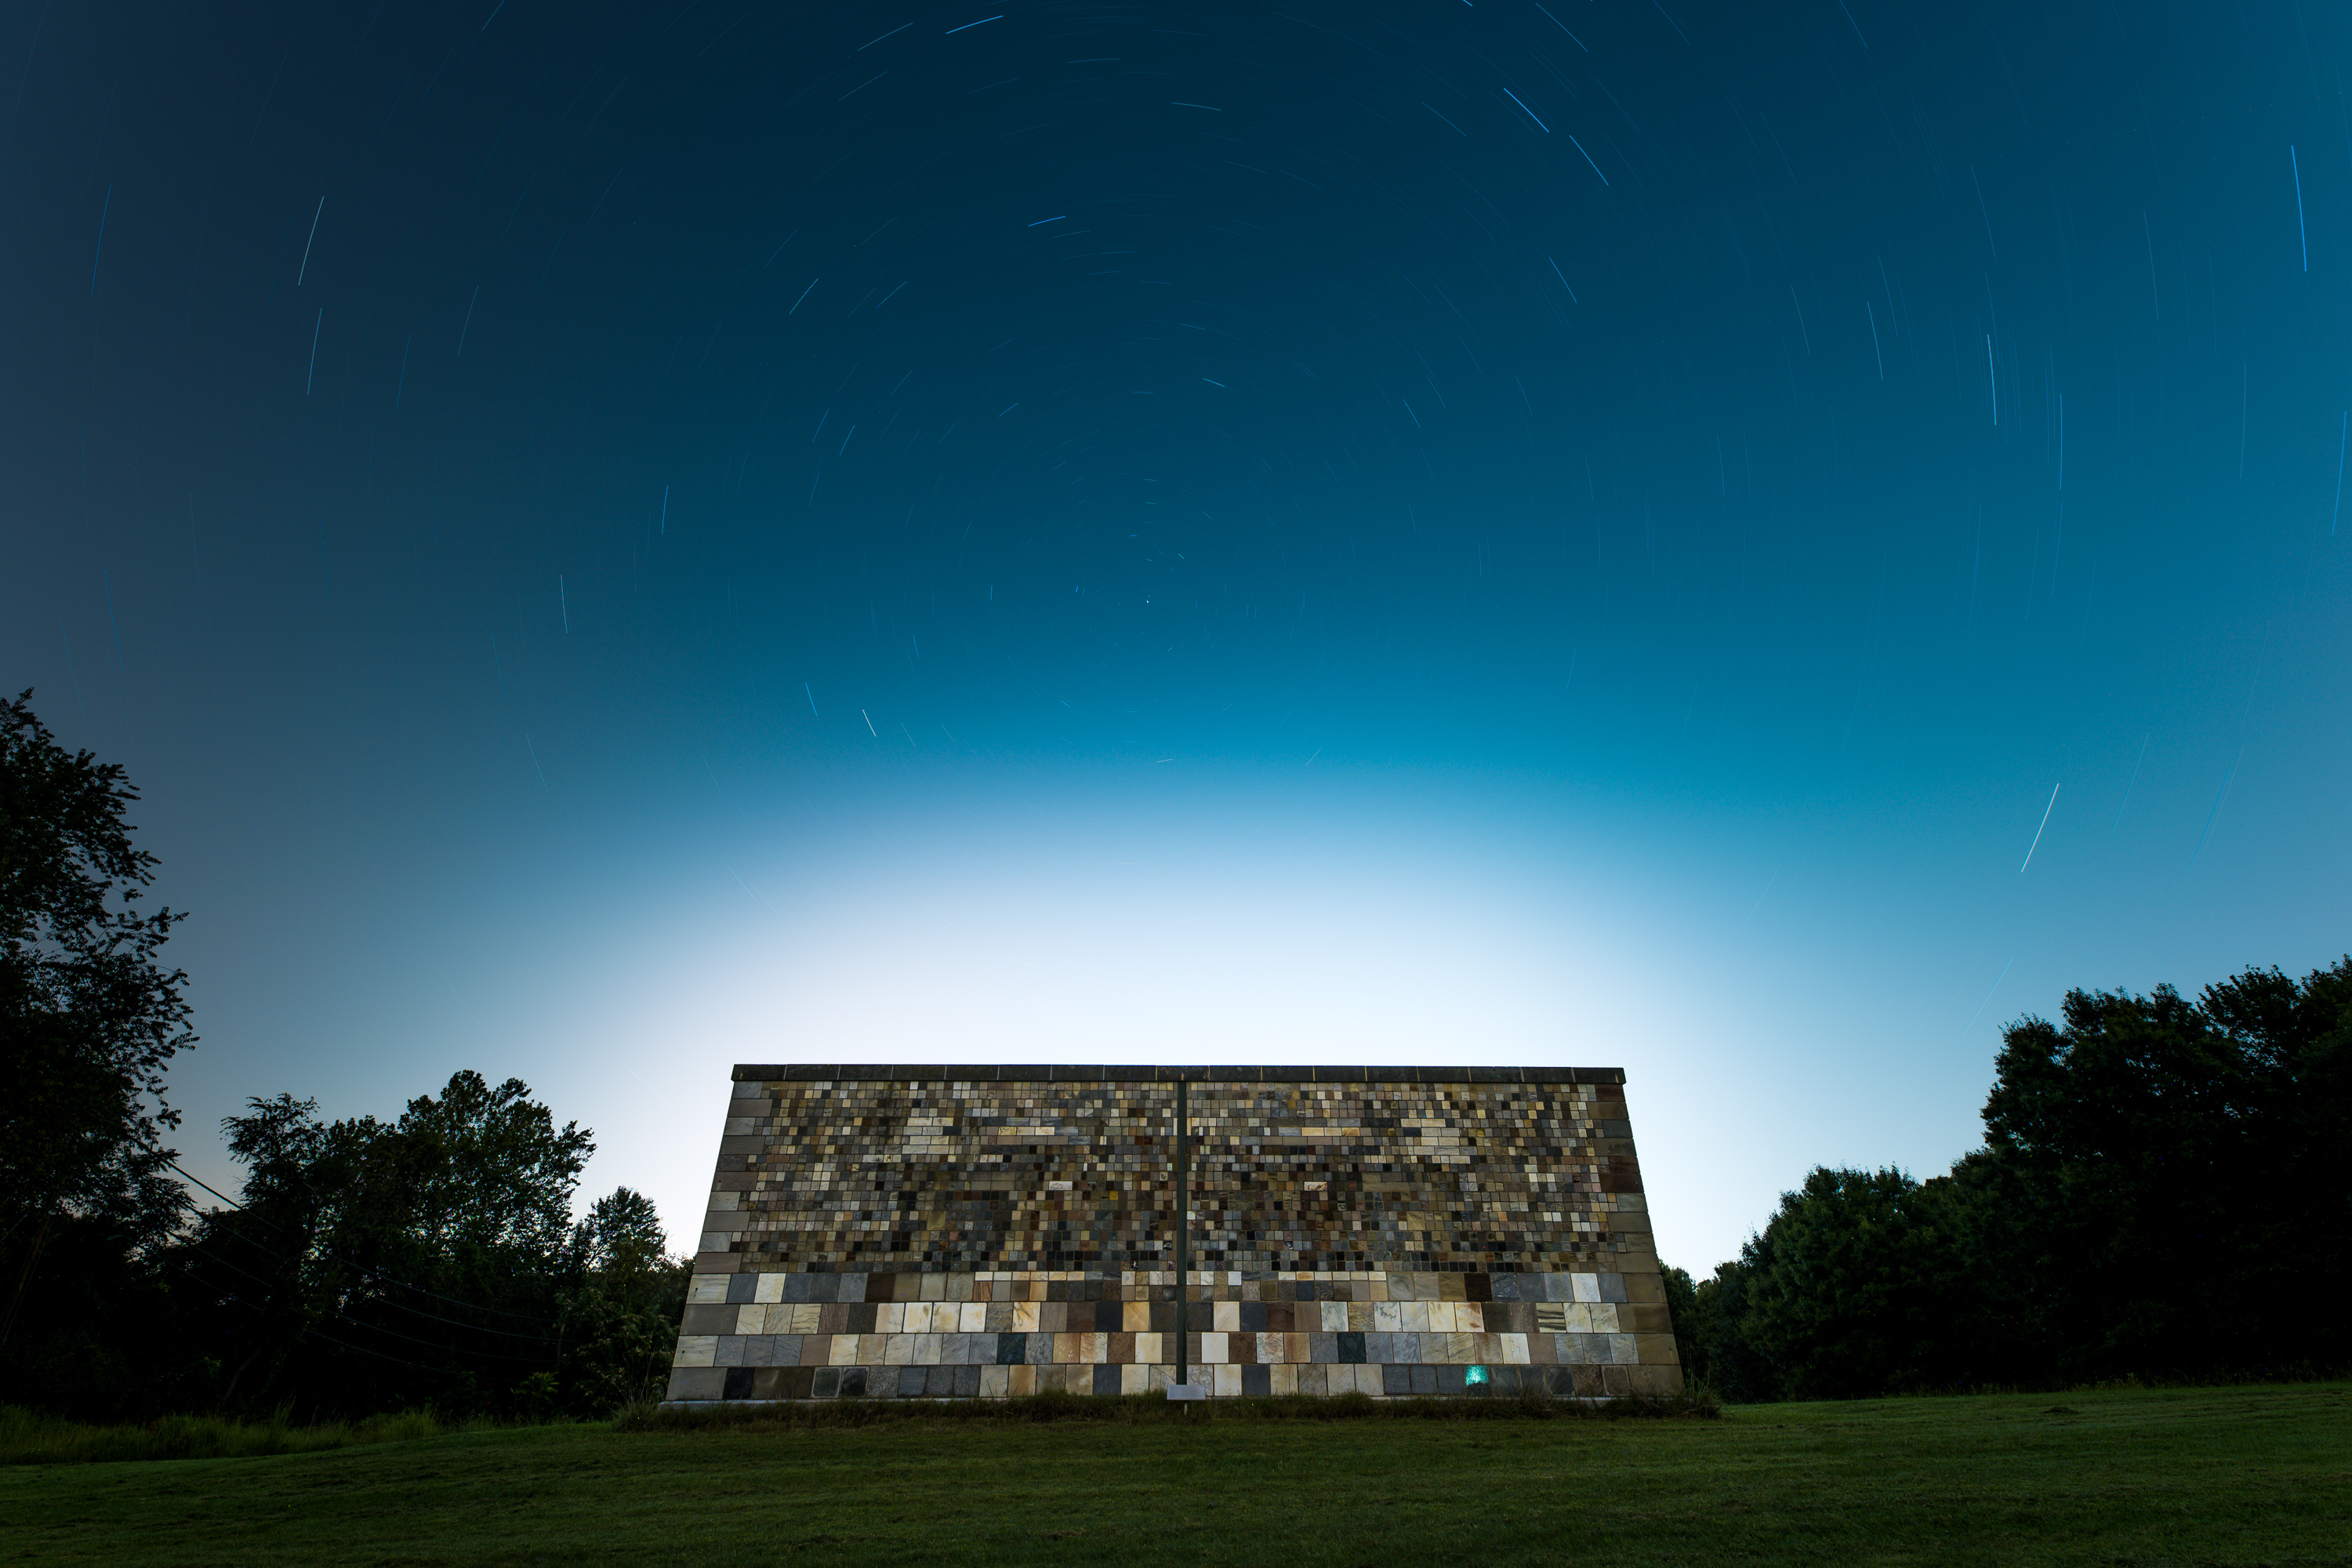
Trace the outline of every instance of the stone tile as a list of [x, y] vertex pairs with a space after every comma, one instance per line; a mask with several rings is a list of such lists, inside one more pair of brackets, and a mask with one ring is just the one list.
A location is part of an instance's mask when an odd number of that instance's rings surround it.
[[674, 1367], [671, 1373], [667, 1397], [671, 1400], [714, 1400], [723, 1396], [725, 1369], [708, 1366]]
[[714, 1336], [721, 1332], [731, 1331], [740, 1311], [739, 1308], [719, 1304], [688, 1304], [682, 1314], [681, 1331], [686, 1334], [698, 1336]]

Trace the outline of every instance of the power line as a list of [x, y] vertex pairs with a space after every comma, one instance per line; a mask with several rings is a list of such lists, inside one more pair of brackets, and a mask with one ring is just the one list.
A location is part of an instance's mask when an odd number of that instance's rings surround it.
[[[321, 1255], [355, 1270], [374, 1282], [394, 1284], [420, 1294], [474, 1310], [543, 1325], [551, 1324], [556, 1321], [483, 1306], [442, 1294], [398, 1279], [379, 1268], [352, 1261], [320, 1248]], [[188, 1180], [241, 1213], [247, 1213], [261, 1223], [281, 1231], [286, 1229], [192, 1175], [168, 1159], [164, 1163]]]

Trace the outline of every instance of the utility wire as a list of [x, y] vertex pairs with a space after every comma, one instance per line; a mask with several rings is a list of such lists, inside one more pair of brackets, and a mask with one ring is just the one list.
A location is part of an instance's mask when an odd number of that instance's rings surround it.
[[[321, 1255], [355, 1270], [374, 1282], [388, 1282], [429, 1297], [474, 1310], [543, 1325], [556, 1321], [483, 1306], [433, 1291], [390, 1275], [379, 1268], [352, 1261], [321, 1248]], [[165, 1161], [171, 1169], [241, 1213], [248, 1213], [262, 1224], [281, 1231], [286, 1229], [209, 1185], [170, 1161]]]

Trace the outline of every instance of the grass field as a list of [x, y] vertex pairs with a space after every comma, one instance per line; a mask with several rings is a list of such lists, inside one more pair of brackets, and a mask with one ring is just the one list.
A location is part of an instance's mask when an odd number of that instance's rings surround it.
[[2352, 1387], [2310, 1385], [2084, 1393], [1732, 1408], [1721, 1420], [1101, 1423], [887, 1422], [870, 1426], [625, 1431], [576, 1426], [466, 1433], [267, 1458], [15, 1466], [0, 1470], [0, 1559], [118, 1563], [648, 1563], [1282, 1564], [1767, 1563], [2083, 1564], [2352, 1564]]

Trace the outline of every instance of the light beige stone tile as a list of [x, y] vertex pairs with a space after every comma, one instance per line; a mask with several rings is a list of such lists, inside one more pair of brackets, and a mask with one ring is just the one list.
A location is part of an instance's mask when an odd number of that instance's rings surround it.
[[1000, 1399], [1008, 1396], [1012, 1367], [991, 1364], [982, 1367], [980, 1382], [981, 1397]]
[[1455, 1326], [1460, 1331], [1483, 1332], [1489, 1331], [1486, 1304], [1466, 1302], [1454, 1306]]
[[905, 1331], [906, 1303], [887, 1302], [877, 1305], [875, 1331], [886, 1335]]
[[735, 1323], [732, 1331], [739, 1335], [757, 1335], [765, 1332], [766, 1308], [755, 1305], [741, 1305], [737, 1308]]
[[753, 1300], [764, 1305], [782, 1302], [786, 1276], [780, 1273], [762, 1273], [758, 1276]]
[[1229, 1357], [1228, 1336], [1225, 1332], [1212, 1332], [1202, 1334], [1201, 1360], [1203, 1363], [1212, 1364], [1225, 1363]]
[[1222, 1333], [1239, 1331], [1239, 1302], [1230, 1300], [1212, 1302], [1212, 1321], [1210, 1327], [1215, 1331]]
[[1238, 1397], [1242, 1394], [1240, 1365], [1221, 1363], [1202, 1370], [1211, 1373], [1211, 1384], [1213, 1394], [1217, 1397]]
[[1593, 1273], [1571, 1273], [1570, 1278], [1574, 1301], [1582, 1302], [1596, 1302], [1600, 1300], [1598, 1274]]
[[1144, 1331], [1136, 1333], [1136, 1357], [1139, 1363], [1156, 1363], [1161, 1361], [1168, 1352], [1163, 1347], [1163, 1342], [1169, 1337], [1160, 1333]]
[[673, 1365], [677, 1367], [709, 1367], [714, 1365], [719, 1335], [696, 1335], [679, 1337]]
[[1122, 1308], [1122, 1328], [1124, 1331], [1142, 1333], [1149, 1331], [1151, 1304], [1147, 1301], [1129, 1301]]
[[1503, 1364], [1517, 1365], [1530, 1365], [1529, 1336], [1521, 1332], [1506, 1332], [1495, 1336], [1499, 1345], [1499, 1360]]
[[1286, 1363], [1274, 1365], [1270, 1370], [1270, 1392], [1276, 1395], [1289, 1395], [1298, 1393], [1298, 1375], [1301, 1368]]
[[724, 1304], [727, 1297], [728, 1283], [734, 1276], [722, 1274], [698, 1274], [691, 1278], [688, 1300], [692, 1304]]
[[1034, 1333], [1038, 1331], [1039, 1304], [1034, 1301], [1019, 1301], [1013, 1304], [1012, 1326], [1009, 1331], [1024, 1333]]
[[1591, 1331], [1599, 1333], [1618, 1333], [1621, 1330], [1617, 1305], [1610, 1303], [1594, 1303], [1587, 1309], [1591, 1323]]
[[1037, 1373], [1040, 1369], [1034, 1365], [1022, 1364], [1004, 1369], [1008, 1373], [1008, 1395], [1013, 1396], [1026, 1396], [1037, 1392]]
[[1319, 1315], [1318, 1331], [1324, 1332], [1336, 1332], [1348, 1331], [1349, 1303], [1337, 1301], [1326, 1301], [1316, 1304]]
[[977, 1333], [985, 1331], [990, 1308], [989, 1303], [983, 1300], [962, 1303], [958, 1310], [957, 1331], [966, 1333]]

